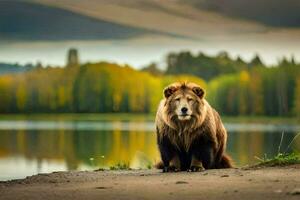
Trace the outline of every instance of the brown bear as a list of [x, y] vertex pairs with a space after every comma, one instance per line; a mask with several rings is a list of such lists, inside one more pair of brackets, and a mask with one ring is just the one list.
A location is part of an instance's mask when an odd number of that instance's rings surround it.
[[164, 172], [171, 171], [181, 171], [185, 170], [192, 171], [199, 171], [204, 169], [223, 168], [232, 168], [232, 163], [230, 157], [225, 154], [227, 138], [227, 132], [223, 125], [219, 115], [209, 104], [204, 97], [205, 92], [201, 87], [194, 83], [186, 83], [173, 83], [164, 89], [164, 98], [160, 103], [156, 116], [157, 141], [162, 161], [162, 167]]

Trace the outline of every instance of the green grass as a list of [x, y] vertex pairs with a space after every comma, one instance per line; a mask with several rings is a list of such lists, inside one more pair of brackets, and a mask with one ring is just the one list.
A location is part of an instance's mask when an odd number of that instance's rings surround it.
[[278, 154], [273, 158], [266, 158], [266, 157], [262, 159], [259, 158], [260, 162], [254, 166], [260, 167], [267, 166], [265, 167], [283, 166], [296, 164], [300, 164], [300, 154], [295, 152], [293, 153], [288, 154], [284, 154], [280, 153]]
[[148, 169], [152, 169], [153, 168], [153, 164], [152, 163], [148, 163], [146, 167]]
[[118, 170], [132, 170], [129, 166], [129, 164], [121, 163], [119, 163], [113, 166], [111, 166], [107, 169], [108, 168], [100, 168], [93, 171], [100, 171], [113, 170], [111, 171]]
[[[110, 166], [108, 169], [104, 168], [100, 168], [94, 171], [98, 171], [113, 170], [131, 170], [133, 169], [129, 167], [129, 164], [121, 163], [119, 163], [113, 166]], [[150, 163], [146, 165], [146, 168], [138, 168], [141, 169], [152, 169], [152, 164]]]
[[122, 163], [118, 163], [117, 165], [109, 167], [109, 170], [131, 170], [131, 169], [128, 164]]
[[300, 155], [298, 152], [286, 153], [290, 148], [292, 143], [300, 136], [300, 133], [296, 134], [290, 142], [286, 149], [285, 149], [284, 153], [281, 153], [281, 148], [284, 137], [284, 131], [281, 136], [281, 139], [278, 147], [278, 151], [277, 155], [272, 158], [267, 158], [266, 153], [264, 157], [264, 158], [255, 157], [260, 161], [258, 164], [254, 165], [254, 167], [267, 166], [273, 167], [274, 166], [283, 166], [296, 164], [300, 164]]

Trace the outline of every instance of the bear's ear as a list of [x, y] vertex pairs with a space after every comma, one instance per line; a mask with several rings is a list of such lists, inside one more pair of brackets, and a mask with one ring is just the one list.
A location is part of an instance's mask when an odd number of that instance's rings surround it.
[[205, 93], [203, 89], [197, 86], [195, 87], [193, 87], [192, 90], [201, 100], [203, 98]]
[[163, 93], [164, 93], [165, 98], [168, 98], [177, 90], [175, 86], [169, 86], [165, 88]]

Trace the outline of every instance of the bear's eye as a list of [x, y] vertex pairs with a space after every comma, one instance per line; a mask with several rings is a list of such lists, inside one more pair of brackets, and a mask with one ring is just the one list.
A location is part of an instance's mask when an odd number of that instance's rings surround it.
[[175, 98], [175, 101], [180, 101], [180, 100], [179, 96], [178, 98]]
[[188, 103], [189, 102], [193, 101], [193, 99], [191, 98], [187, 98]]

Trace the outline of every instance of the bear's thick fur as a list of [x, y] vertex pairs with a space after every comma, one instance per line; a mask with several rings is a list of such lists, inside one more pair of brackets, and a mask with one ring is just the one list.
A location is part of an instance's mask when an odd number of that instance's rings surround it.
[[232, 167], [232, 163], [230, 157], [225, 154], [227, 138], [227, 132], [223, 125], [219, 115], [209, 104], [204, 97], [204, 90], [199, 86], [193, 83], [174, 83], [164, 89], [164, 99], [161, 101], [157, 112], [156, 119], [157, 141], [162, 161], [162, 166], [164, 171], [176, 170], [186, 170], [197, 171], [205, 169], [220, 168], [228, 168]]

